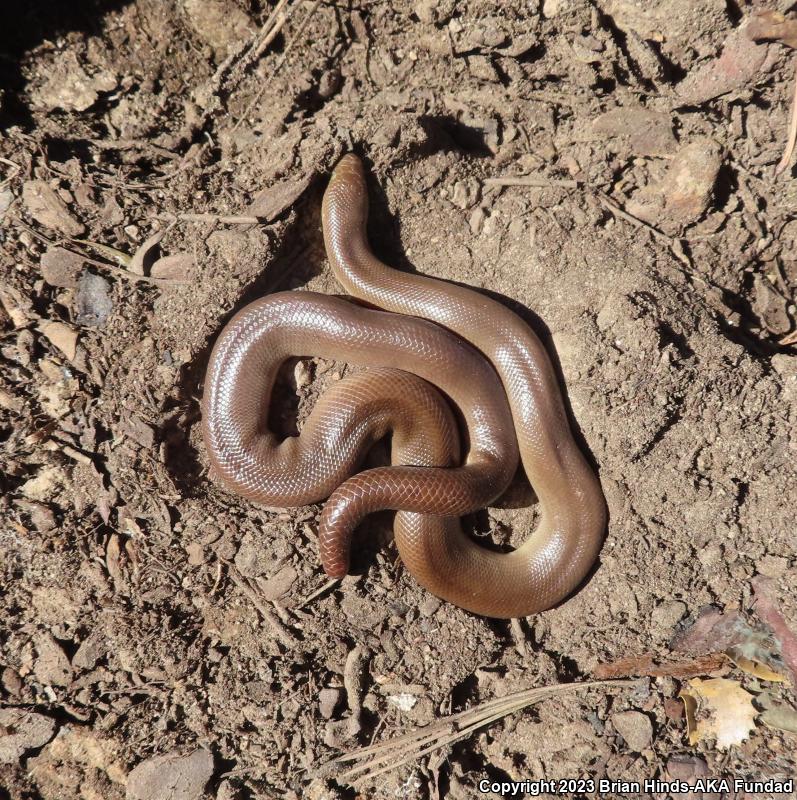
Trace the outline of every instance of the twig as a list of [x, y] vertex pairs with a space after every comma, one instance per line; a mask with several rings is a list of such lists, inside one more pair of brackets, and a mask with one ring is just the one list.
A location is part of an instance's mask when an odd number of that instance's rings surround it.
[[287, 20], [289, 13], [283, 10], [287, 4], [288, 0], [279, 0], [264, 24], [261, 29], [261, 40], [255, 49], [251, 57], [252, 61], [258, 59], [277, 36]]
[[795, 58], [795, 76], [790, 125], [786, 147], [782, 158], [776, 167], [774, 174], [777, 176], [786, 169], [790, 161], [797, 143], [797, 58]]
[[0, 158], [0, 162], [12, 168], [13, 171], [0, 183], [0, 189], [4, 189], [14, 178], [22, 172], [22, 168], [14, 162], [5, 158]]
[[505, 177], [493, 177], [484, 179], [483, 184], [489, 186], [516, 186], [547, 187], [578, 188], [580, 182], [570, 179], [551, 179], [541, 175], [527, 175], [529, 176]]
[[778, 341], [778, 344], [782, 346], [789, 346], [797, 344], [797, 331], [793, 331], [788, 334]]
[[474, 731], [503, 717], [549, 697], [570, 691], [602, 687], [620, 688], [634, 685], [635, 681], [602, 681], [566, 684], [528, 689], [486, 702], [475, 707], [440, 719], [432, 724], [379, 744], [368, 746], [335, 758], [330, 764], [360, 761], [364, 762], [336, 776], [337, 780], [342, 782], [365, 781], [412, 761], [430, 752], [464, 738]]
[[[104, 269], [119, 277], [136, 282], [140, 282], [163, 286], [186, 285], [187, 281], [158, 278], [136, 274], [115, 265], [97, 260], [59, 244], [62, 249], [71, 254], [94, 266]], [[41, 241], [49, 245], [56, 245], [55, 240], [50, 239], [17, 218], [16, 224]]]
[[202, 214], [196, 213], [186, 213], [177, 215], [177, 220], [188, 222], [214, 222], [222, 224], [229, 224], [234, 225], [238, 224], [245, 225], [255, 225], [260, 223], [261, 219], [255, 216], [250, 216], [232, 215], [228, 216], [206, 213]]
[[340, 583], [340, 579], [333, 578], [326, 581], [323, 585], [306, 596], [294, 607], [298, 610], [304, 607]]
[[[275, 66], [270, 77], [274, 77], [283, 65], [292, 46], [297, 39], [301, 34], [312, 16], [320, 4], [321, 0], [316, 0], [313, 4], [297, 27], [296, 31], [286, 44], [283, 52], [279, 60]], [[270, 87], [268, 81], [264, 81], [261, 88], [247, 106], [242, 114], [233, 126], [232, 130], [233, 134], [247, 118], [253, 109], [261, 99], [264, 94]], [[295, 7], [295, 5], [290, 7], [289, 11], [285, 15], [286, 19]]]
[[646, 653], [640, 656], [629, 656], [610, 662], [600, 664], [593, 670], [593, 674], [600, 679], [625, 678], [633, 676], [669, 677], [680, 678], [691, 677], [719, 671], [728, 668], [729, 662], [724, 653], [711, 653], [697, 656], [688, 660], [655, 662], [653, 653]]
[[262, 616], [265, 622], [270, 626], [281, 643], [287, 648], [292, 650], [297, 648], [299, 641], [281, 622], [275, 613], [268, 608], [261, 600], [245, 579], [235, 568], [230, 568], [229, 575], [236, 584], [250, 600]]
[[677, 237], [672, 237], [664, 233], [655, 227], [624, 210], [603, 191], [598, 190], [595, 193], [599, 201], [616, 216], [633, 225], [644, 229], [651, 233], [654, 237], [668, 244], [676, 257], [689, 268], [693, 266], [690, 259], [683, 250], [680, 241]]

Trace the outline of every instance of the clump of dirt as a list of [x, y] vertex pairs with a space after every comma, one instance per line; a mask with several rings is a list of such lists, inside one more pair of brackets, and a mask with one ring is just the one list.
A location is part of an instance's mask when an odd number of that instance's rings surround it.
[[[751, 607], [751, 579], [767, 575], [785, 619], [797, 622], [793, 497], [797, 410], [794, 295], [797, 277], [794, 168], [773, 176], [787, 141], [795, 54], [780, 42], [752, 41], [746, 10], [720, 0], [668, 0], [649, 7], [624, 0], [547, 0], [539, 4], [441, 0], [355, 6], [311, 2], [107, 0], [91, 4], [29, 3], [1, 36], [0, 89], [0, 541], [5, 591], [0, 622], [0, 795], [16, 798], [348, 798], [357, 793], [318, 767], [338, 754], [516, 689], [586, 679], [601, 665], [648, 651], [666, 657], [672, 632], [710, 604], [734, 612]], [[340, 292], [327, 267], [320, 230], [320, 201], [326, 175], [342, 152], [362, 153], [373, 172], [370, 235], [377, 254], [392, 265], [487, 290], [529, 319], [555, 358], [579, 440], [599, 471], [611, 518], [595, 573], [566, 604], [512, 625], [480, 619], [425, 594], [397, 562], [387, 517], [367, 521], [358, 540], [353, 576], [329, 587], [319, 567], [314, 534], [320, 508], [261, 509], [220, 491], [209, 479], [198, 425], [203, 373], [214, 338], [235, 311], [266, 292], [299, 288]], [[642, 678], [632, 690], [558, 696], [360, 787], [361, 797], [472, 797], [481, 778], [689, 778], [707, 774], [783, 778], [795, 773], [793, 734], [761, 727], [727, 753], [706, 740], [690, 747], [673, 677]], [[286, 433], [299, 426], [322, 389], [346, 368], [310, 358], [285, 369], [272, 415]], [[520, 479], [508, 499], [474, 525], [501, 545], [520, 543], [536, 522], [532, 494]]]

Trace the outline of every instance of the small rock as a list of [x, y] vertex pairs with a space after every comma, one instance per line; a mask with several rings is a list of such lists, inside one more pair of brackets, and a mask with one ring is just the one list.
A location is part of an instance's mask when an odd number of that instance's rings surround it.
[[35, 640], [35, 645], [37, 656], [33, 670], [36, 677], [43, 684], [55, 686], [68, 686], [72, 679], [72, 667], [64, 651], [50, 633], [42, 633]]
[[469, 180], [465, 181], [458, 181], [453, 185], [450, 197], [450, 202], [457, 207], [461, 209], [471, 208], [479, 201], [480, 193], [480, 186], [477, 180]]
[[788, 559], [784, 557], [770, 555], [766, 555], [759, 560], [756, 565], [757, 574], [772, 578], [777, 578], [783, 575], [788, 568], [789, 564]]
[[666, 765], [667, 774], [671, 779], [678, 780], [689, 780], [689, 779], [708, 775], [709, 771], [708, 766], [705, 760], [698, 756], [676, 755], [669, 758]]
[[337, 720], [328, 722], [324, 730], [323, 740], [326, 745], [333, 749], [340, 749], [353, 737], [350, 728], [348, 720]]
[[72, 659], [72, 666], [81, 669], [89, 670], [94, 668], [96, 664], [102, 657], [106, 655], [107, 647], [103, 636], [92, 632], [79, 646]]
[[664, 637], [669, 637], [674, 627], [683, 617], [687, 610], [686, 604], [680, 601], [665, 601], [656, 606], [652, 612], [651, 617], [651, 623], [654, 634]]
[[471, 214], [469, 218], [469, 226], [472, 234], [477, 235], [481, 232], [486, 216], [484, 209], [477, 207]]
[[2, 220], [10, 207], [14, 199], [14, 196], [10, 189], [5, 189], [0, 190], [0, 220]]
[[65, 478], [63, 471], [59, 468], [55, 466], [46, 466], [41, 468], [37, 474], [22, 484], [20, 489], [22, 494], [30, 500], [38, 502], [47, 502], [60, 488], [64, 486]]
[[310, 384], [311, 380], [311, 375], [309, 366], [303, 361], [298, 361], [294, 369], [294, 378], [297, 389], [301, 389]]
[[478, 55], [468, 57], [467, 63], [470, 74], [477, 79], [492, 82], [499, 82], [499, 76], [490, 58], [486, 56]]
[[319, 691], [318, 699], [319, 707], [319, 711], [322, 717], [327, 720], [331, 719], [334, 714], [335, 710], [341, 701], [343, 694], [340, 688], [324, 688]]
[[249, 38], [256, 30], [253, 21], [234, 3], [227, 0], [185, 0], [184, 7], [189, 20], [197, 35], [213, 48], [216, 59], [221, 61], [228, 53], [231, 45]]
[[27, 751], [43, 746], [51, 739], [55, 731], [55, 721], [49, 717], [23, 709], [6, 708], [0, 710], [0, 764], [16, 764]]
[[429, 595], [419, 604], [419, 612], [421, 616], [428, 617], [432, 616], [441, 607], [441, 600], [435, 596]]
[[85, 226], [74, 218], [64, 202], [58, 195], [46, 182], [39, 180], [27, 181], [23, 186], [22, 195], [23, 202], [30, 215], [38, 222], [45, 227], [59, 231], [69, 237], [79, 237], [85, 232]]
[[110, 195], [107, 199], [100, 212], [99, 216], [99, 220], [104, 228], [111, 228], [124, 222], [125, 216], [124, 211], [114, 196]]
[[431, 24], [437, 21], [437, 7], [439, 4], [439, 0], [420, 0], [414, 4], [413, 11], [420, 21], [427, 24]]
[[185, 548], [189, 565], [198, 566], [206, 562], [206, 558], [205, 549], [200, 542], [190, 542]]
[[40, 532], [48, 532], [54, 530], [58, 524], [55, 515], [51, 509], [42, 503], [20, 500], [15, 503], [28, 517], [36, 530]]
[[48, 70], [48, 78], [42, 87], [33, 92], [33, 99], [37, 105], [46, 109], [59, 108], [69, 111], [83, 111], [89, 108], [97, 101], [100, 92], [110, 92], [117, 86], [117, 80], [111, 72], [103, 70], [90, 77], [78, 60], [76, 53], [72, 50], [65, 50]]
[[110, 296], [110, 283], [104, 278], [86, 270], [79, 280], [75, 298], [76, 310], [76, 322], [81, 325], [92, 327], [102, 327], [113, 310], [113, 302]]
[[55, 321], [44, 323], [40, 329], [43, 335], [59, 350], [71, 361], [75, 359], [77, 352], [78, 333], [67, 324]]
[[612, 715], [612, 724], [631, 750], [639, 753], [651, 744], [653, 735], [652, 723], [648, 716], [638, 711], [625, 711]]
[[753, 287], [753, 310], [763, 326], [775, 335], [783, 335], [791, 329], [791, 321], [787, 312], [789, 301], [780, 294], [769, 281], [759, 275], [755, 275]]
[[212, 775], [214, 769], [213, 756], [208, 750], [198, 749], [186, 757], [174, 753], [152, 757], [138, 764], [128, 775], [127, 784], [126, 800], [199, 800], [203, 795], [205, 787]]
[[23, 683], [19, 674], [13, 667], [6, 667], [0, 675], [0, 683], [8, 694], [14, 697], [19, 697], [22, 691]]
[[636, 193], [626, 206], [628, 212], [670, 234], [678, 234], [687, 226], [696, 222], [709, 206], [718, 174], [722, 163], [722, 147], [709, 138], [701, 138], [681, 149], [672, 160], [665, 176], [660, 182], [650, 184]]
[[392, 694], [387, 697], [387, 702], [401, 711], [406, 713], [414, 708], [418, 701], [418, 697], [411, 693], [407, 692], [400, 692], [402, 693]]
[[114, 432], [126, 436], [146, 449], [150, 449], [154, 446], [155, 438], [155, 429], [136, 414], [132, 413], [128, 413], [122, 416], [118, 424], [114, 426]]
[[297, 578], [296, 570], [291, 566], [288, 565], [283, 567], [267, 579], [257, 578], [258, 586], [264, 598], [269, 601], [276, 601], [288, 594], [290, 590]]
[[80, 256], [57, 246], [50, 246], [41, 257], [40, 266], [42, 276], [49, 285], [62, 288], [73, 288], [77, 286], [79, 276], [83, 268], [84, 261]]
[[185, 281], [191, 276], [194, 266], [194, 259], [192, 255], [188, 253], [177, 253], [160, 258], [154, 262], [151, 268], [150, 275], [154, 278], [173, 281]]

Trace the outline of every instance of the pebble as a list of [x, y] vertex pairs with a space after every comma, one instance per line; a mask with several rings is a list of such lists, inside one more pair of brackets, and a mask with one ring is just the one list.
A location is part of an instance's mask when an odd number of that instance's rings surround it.
[[653, 735], [653, 730], [650, 718], [641, 712], [634, 710], [616, 713], [611, 718], [615, 729], [627, 744], [631, 751], [640, 752], [650, 745]]
[[128, 775], [127, 784], [126, 800], [198, 800], [203, 796], [205, 787], [212, 775], [214, 769], [213, 756], [208, 750], [198, 749], [188, 755], [184, 756], [174, 753], [152, 757], [138, 764]]
[[319, 691], [318, 700], [320, 713], [323, 718], [328, 720], [332, 718], [335, 710], [341, 701], [343, 694], [341, 689], [337, 688], [324, 688]]
[[34, 180], [24, 183], [22, 191], [22, 200], [29, 214], [44, 227], [58, 231], [69, 237], [80, 237], [85, 231], [85, 226], [73, 216], [62, 199], [46, 182], [39, 180]]
[[51, 739], [55, 731], [55, 721], [49, 717], [25, 709], [5, 708], [0, 710], [0, 764], [16, 764], [23, 755], [30, 750], [41, 747]]
[[788, 568], [789, 564], [788, 559], [780, 556], [766, 555], [757, 562], [756, 567], [758, 574], [773, 578], [777, 578], [784, 574]]
[[298, 361], [294, 369], [294, 378], [297, 389], [300, 389], [310, 384], [311, 380], [311, 375], [309, 366], [303, 361]]
[[674, 600], [662, 602], [654, 608], [651, 614], [651, 620], [652, 632], [656, 635], [663, 637], [669, 636], [675, 626], [683, 617], [687, 610], [686, 604], [680, 601]]
[[56, 321], [51, 321], [42, 325], [41, 330], [42, 334], [59, 350], [71, 361], [75, 359], [77, 352], [78, 333], [68, 325], [64, 323]]
[[40, 268], [42, 276], [49, 285], [61, 288], [75, 288], [78, 284], [78, 278], [82, 270], [84, 261], [80, 256], [57, 246], [51, 246], [42, 254], [40, 262]]
[[642, 220], [658, 227], [665, 232], [677, 234], [685, 227], [696, 222], [708, 208], [712, 199], [715, 183], [722, 164], [722, 146], [708, 137], [701, 137], [682, 148], [674, 156], [663, 179], [645, 186], [626, 203], [626, 211]]
[[196, 34], [212, 48], [217, 60], [223, 59], [235, 43], [249, 38], [255, 31], [255, 25], [248, 15], [230, 0], [185, 0], [184, 9], [190, 23]]
[[72, 679], [72, 667], [64, 651], [50, 633], [42, 633], [35, 641], [37, 656], [33, 670], [36, 677], [41, 683], [56, 686], [68, 686]]

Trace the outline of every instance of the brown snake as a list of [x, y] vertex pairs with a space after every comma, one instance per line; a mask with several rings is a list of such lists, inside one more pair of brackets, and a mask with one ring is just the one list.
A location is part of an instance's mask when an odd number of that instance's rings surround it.
[[[362, 162], [354, 155], [345, 155], [337, 165], [324, 196], [322, 216], [326, 249], [336, 277], [352, 295], [386, 311], [364, 308], [340, 298], [307, 292], [278, 293], [255, 302], [240, 311], [223, 330], [210, 357], [203, 400], [203, 435], [215, 475], [228, 489], [259, 503], [286, 506], [315, 502], [329, 496], [319, 526], [319, 548], [326, 573], [336, 578], [347, 574], [351, 533], [366, 514], [379, 509], [396, 509], [395, 539], [406, 568], [431, 592], [468, 610], [490, 617], [513, 618], [547, 609], [571, 593], [587, 574], [600, 549], [607, 514], [599, 484], [572, 437], [553, 368], [541, 343], [524, 321], [499, 303], [471, 289], [388, 268], [371, 253], [366, 234], [368, 199]], [[291, 356], [319, 356], [371, 368], [339, 382], [318, 401], [300, 435], [279, 442], [267, 427], [268, 402], [279, 366]], [[526, 473], [540, 501], [541, 521], [530, 537], [512, 553], [496, 553], [477, 545], [461, 531], [457, 517], [481, 509], [504, 491], [517, 467], [518, 447]], [[371, 444], [391, 432], [391, 464], [352, 475]], [[458, 430], [447, 404], [429, 384], [439, 387], [462, 413], [470, 448], [460, 460]]]

